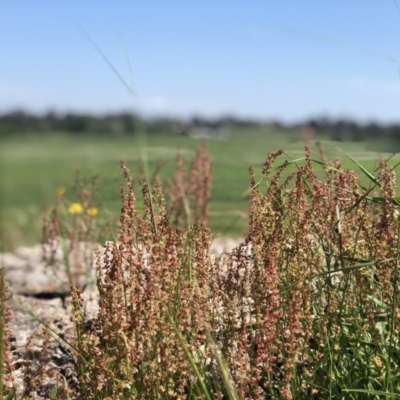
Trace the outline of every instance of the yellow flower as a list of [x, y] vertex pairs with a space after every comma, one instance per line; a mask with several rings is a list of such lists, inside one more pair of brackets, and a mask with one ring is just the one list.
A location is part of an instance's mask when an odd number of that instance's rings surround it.
[[66, 191], [65, 187], [61, 186], [59, 186], [56, 191], [56, 193], [58, 196], [62, 196], [64, 195]]
[[97, 216], [98, 212], [98, 209], [94, 207], [90, 207], [92, 208], [88, 208], [86, 212], [90, 217], [94, 217]]
[[83, 209], [82, 205], [79, 203], [72, 203], [70, 207], [69, 208], [69, 212], [72, 214], [78, 214], [82, 213]]

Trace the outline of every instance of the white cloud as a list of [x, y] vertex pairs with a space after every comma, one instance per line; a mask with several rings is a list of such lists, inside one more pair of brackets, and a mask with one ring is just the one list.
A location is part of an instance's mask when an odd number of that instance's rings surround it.
[[146, 111], [153, 112], [165, 111], [167, 109], [168, 103], [167, 99], [164, 97], [160, 95], [155, 95], [151, 96], [146, 96], [142, 98], [142, 104]]
[[51, 91], [33, 86], [14, 83], [0, 82], [0, 112], [6, 112], [15, 109], [23, 109], [32, 112], [37, 112], [41, 113], [50, 110], [65, 112], [65, 111], [92, 112], [98, 113], [107, 112], [112, 112], [139, 107], [145, 114], [153, 114], [169, 112], [168, 103], [166, 97], [159, 95], [138, 96], [139, 103], [132, 104], [132, 98], [129, 96], [123, 96], [114, 93], [102, 98], [100, 90], [94, 93], [82, 90], [79, 97], [65, 90], [61, 93]]
[[364, 92], [368, 93], [400, 96], [400, 79], [386, 80], [369, 79], [361, 78], [353, 78], [348, 81], [348, 86], [353, 89]]

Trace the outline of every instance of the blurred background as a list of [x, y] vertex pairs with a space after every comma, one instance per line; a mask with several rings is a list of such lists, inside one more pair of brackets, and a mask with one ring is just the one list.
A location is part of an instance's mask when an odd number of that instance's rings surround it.
[[284, 148], [288, 159], [303, 157], [305, 143], [309, 143], [318, 159], [318, 143], [322, 144], [329, 159], [343, 158], [344, 167], [357, 168], [343, 153], [348, 153], [373, 173], [381, 155], [389, 157], [400, 150], [400, 6], [395, 0], [333, 1], [204, 1], [200, 2], [168, 1], [74, 1], [62, 2], [7, 0], [2, 2], [0, 32], [0, 169], [1, 245], [4, 250], [40, 242], [43, 215], [52, 211], [61, 187], [71, 203], [77, 199], [72, 187], [77, 170], [83, 177], [99, 173], [97, 200], [100, 212], [97, 216], [118, 224], [120, 175], [119, 160], [124, 158], [135, 177], [140, 159], [144, 160], [149, 175], [161, 164], [160, 174], [164, 180], [172, 176], [178, 150], [190, 161], [198, 145], [205, 143], [210, 151], [213, 171], [210, 224], [215, 234], [240, 236], [246, 233], [247, 190], [249, 185], [248, 166], [254, 166], [258, 174], [268, 152]]

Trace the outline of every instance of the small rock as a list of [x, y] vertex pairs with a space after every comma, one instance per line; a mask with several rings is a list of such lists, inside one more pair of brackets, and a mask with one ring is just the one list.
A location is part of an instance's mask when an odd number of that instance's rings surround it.
[[218, 237], [213, 240], [210, 251], [212, 255], [218, 256], [224, 254], [231, 253], [233, 249], [239, 246], [243, 241], [243, 239], [235, 239], [237, 240], [227, 237]]

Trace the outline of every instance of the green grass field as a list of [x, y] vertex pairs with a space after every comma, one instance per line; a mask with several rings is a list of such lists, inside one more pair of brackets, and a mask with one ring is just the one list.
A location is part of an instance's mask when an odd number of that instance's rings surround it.
[[[122, 180], [118, 161], [124, 158], [134, 177], [138, 167], [139, 159], [145, 157], [148, 161], [148, 169], [150, 173], [155, 169], [158, 161], [164, 162], [160, 177], [164, 179], [172, 175], [178, 147], [188, 161], [192, 159], [196, 147], [206, 142], [211, 155], [213, 172], [210, 226], [215, 234], [238, 236], [245, 234], [247, 222], [242, 214], [247, 212], [247, 202], [245, 194], [249, 183], [248, 167], [252, 166], [259, 172], [268, 152], [284, 148], [288, 158], [295, 159], [304, 156], [304, 145], [299, 132], [268, 132], [261, 129], [234, 130], [223, 140], [201, 140], [183, 136], [152, 135], [144, 142], [134, 137], [125, 137], [83, 136], [79, 137], [66, 134], [23, 136], [0, 140], [1, 194], [0, 202], [2, 213], [3, 248], [8, 250], [21, 245], [30, 245], [40, 241], [42, 219], [45, 212], [51, 210], [55, 200], [57, 187], [62, 186], [67, 188], [67, 194], [72, 202], [70, 185], [75, 175], [74, 170], [79, 169], [84, 176], [100, 174], [100, 190], [98, 196], [102, 212], [117, 224], [117, 216], [120, 209], [120, 200], [119, 187]], [[348, 153], [371, 172], [376, 168], [380, 154], [365, 150], [365, 145], [358, 143], [337, 143], [325, 140], [321, 137], [314, 140], [321, 140], [329, 159], [342, 158], [344, 167], [357, 169], [356, 165], [345, 157], [341, 151]], [[318, 150], [313, 142], [313, 157], [319, 159]]]

